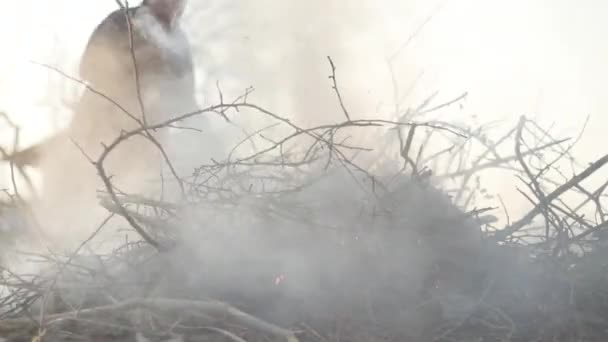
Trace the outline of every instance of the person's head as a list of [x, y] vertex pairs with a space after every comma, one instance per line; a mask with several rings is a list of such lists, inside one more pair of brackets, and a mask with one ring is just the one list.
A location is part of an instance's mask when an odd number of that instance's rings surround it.
[[161, 23], [167, 27], [173, 27], [177, 22], [182, 15], [184, 11], [186, 4], [187, 0], [143, 0], [142, 6], [148, 7], [151, 13], [155, 15]]

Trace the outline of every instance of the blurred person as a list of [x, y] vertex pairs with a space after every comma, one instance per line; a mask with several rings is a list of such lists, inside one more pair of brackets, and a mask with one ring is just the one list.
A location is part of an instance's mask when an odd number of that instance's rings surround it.
[[[63, 240], [68, 237], [78, 240], [84, 236], [77, 231], [90, 229], [103, 214], [96, 199], [96, 189], [104, 189], [93, 164], [110, 144], [126, 132], [160, 123], [174, 116], [196, 110], [194, 69], [190, 43], [179, 22], [186, 7], [186, 0], [144, 0], [140, 6], [118, 9], [109, 14], [95, 29], [90, 37], [80, 61], [79, 76], [88, 86], [73, 107], [73, 117], [67, 129], [39, 144], [16, 153], [11, 158], [14, 163], [21, 166], [30, 165], [38, 167], [43, 175], [42, 197], [35, 204], [35, 212], [41, 216], [44, 228]], [[162, 159], [158, 147], [151, 142], [151, 138], [162, 145], [166, 139], [168, 127], [136, 135], [119, 144], [107, 157], [103, 167], [117, 189], [127, 192], [142, 192], [148, 187], [147, 178], [159, 176]]]

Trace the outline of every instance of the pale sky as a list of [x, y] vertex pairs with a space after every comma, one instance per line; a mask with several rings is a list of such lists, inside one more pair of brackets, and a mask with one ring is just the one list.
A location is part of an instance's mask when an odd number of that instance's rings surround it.
[[[402, 78], [412, 77], [423, 70], [425, 74], [418, 97], [438, 89], [442, 99], [447, 99], [466, 91], [470, 94], [466, 103], [467, 115], [475, 114], [481, 122], [508, 119], [512, 125], [521, 114], [537, 117], [544, 122], [556, 122], [559, 132], [574, 136], [587, 115], [591, 115], [591, 122], [577, 155], [586, 162], [608, 151], [608, 144], [603, 143], [608, 125], [608, 97], [605, 90], [608, 77], [608, 46], [605, 35], [608, 30], [608, 0], [448, 0], [402, 56], [397, 75]], [[0, 0], [3, 10], [0, 14], [0, 41], [5, 48], [0, 55], [0, 108], [9, 112], [24, 128], [24, 140], [31, 143], [50, 132], [54, 123], [53, 116], [61, 106], [60, 97], [70, 93], [60, 86], [62, 79], [55, 74], [50, 77], [46, 70], [27, 61], [32, 60], [55, 65], [73, 73], [80, 54], [92, 29], [116, 4], [111, 0], [79, 0]], [[352, 36], [352, 51], [359, 51], [352, 65], [358, 66], [348, 81], [365, 83], [370, 99], [368, 108], [377, 103], [383, 95], [390, 92], [390, 77], [383, 62], [429, 14], [437, 3], [425, 0], [360, 0], [361, 8], [357, 10], [358, 0], [334, 0], [322, 2], [319, 9], [301, 9], [320, 16], [331, 15], [324, 3], [334, 4], [337, 16], [321, 23], [329, 26], [332, 19], [339, 20], [342, 6], [348, 7], [354, 21], [366, 20]], [[282, 1], [280, 7], [275, 1], [227, 0], [224, 11], [246, 10], [252, 21], [257, 16], [272, 19], [284, 15], [279, 11], [298, 7], [295, 0]], [[207, 16], [205, 22], [192, 18], [186, 25], [189, 31], [213, 30], [213, 25], [220, 21], [221, 16]], [[259, 55], [286, 54], [279, 43], [266, 45]], [[206, 3], [217, 5], [218, 1], [190, 0], [190, 9], [205, 10]], [[223, 39], [220, 31], [213, 36], [219, 50]], [[259, 27], [281, 30], [279, 26], [266, 25], [266, 18]], [[204, 74], [206, 65], [204, 59], [197, 64]], [[303, 32], [311, 29], [300, 27], [287, 32]], [[0, 143], [5, 143], [11, 139], [5, 135], [0, 137]], [[207, 43], [195, 40], [192, 44], [201, 46]], [[259, 14], [249, 9], [258, 6]], [[304, 18], [298, 25], [311, 22]], [[265, 7], [277, 4], [277, 9]], [[228, 75], [232, 70], [220, 70]], [[359, 98], [359, 94], [352, 94], [352, 98]], [[357, 22], [348, 27], [359, 27]], [[410, 80], [402, 79], [404, 86]]]

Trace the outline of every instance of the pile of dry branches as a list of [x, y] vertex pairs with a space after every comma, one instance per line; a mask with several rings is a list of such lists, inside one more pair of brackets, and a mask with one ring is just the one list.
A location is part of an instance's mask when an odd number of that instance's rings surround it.
[[[606, 215], [604, 207], [606, 183], [591, 191], [582, 183], [608, 162], [608, 155], [586, 166], [578, 165], [570, 154], [574, 142], [553, 138], [550, 132], [522, 117], [515, 127], [496, 139], [489, 139], [486, 127], [464, 127], [448, 122], [424, 120], [426, 115], [459, 102], [463, 97], [433, 107], [430, 100], [392, 120], [354, 119], [340, 96], [333, 64], [331, 80], [345, 120], [335, 124], [303, 128], [282, 116], [248, 102], [247, 96], [120, 134], [93, 163], [106, 189], [99, 199], [110, 215], [74, 253], [29, 256], [44, 264], [43, 271], [30, 275], [3, 268], [0, 308], [0, 337], [13, 341], [29, 339], [54, 341], [77, 340], [197, 341], [201, 340], [266, 341], [601, 341], [607, 333], [608, 289], [604, 268]], [[178, 195], [172, 198], [127, 194], [115, 188], [103, 162], [118, 145], [134, 137], [175, 126], [190, 118], [215, 113], [229, 121], [236, 115], [262, 115], [273, 123], [252, 133], [231, 149], [225, 159], [201, 165], [188, 176], [180, 175], [167, 152], [163, 154]], [[495, 207], [475, 208], [478, 199], [488, 195], [477, 176], [488, 170], [502, 169], [518, 176], [527, 188], [520, 191], [532, 204], [531, 211], [514, 221], [505, 213], [506, 225], [496, 218], [503, 212]], [[93, 253], [87, 248], [115, 216], [124, 220], [142, 239], [125, 241], [107, 253]], [[565, 175], [560, 168], [564, 161], [572, 161], [572, 176]], [[583, 199], [575, 206], [563, 198], [569, 193]]]

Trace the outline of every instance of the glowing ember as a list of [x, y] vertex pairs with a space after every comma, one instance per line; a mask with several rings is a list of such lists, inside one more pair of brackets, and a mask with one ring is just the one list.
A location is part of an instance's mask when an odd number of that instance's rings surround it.
[[282, 275], [277, 276], [274, 281], [275, 285], [278, 285], [282, 283], [285, 279], [285, 275], [281, 274]]

